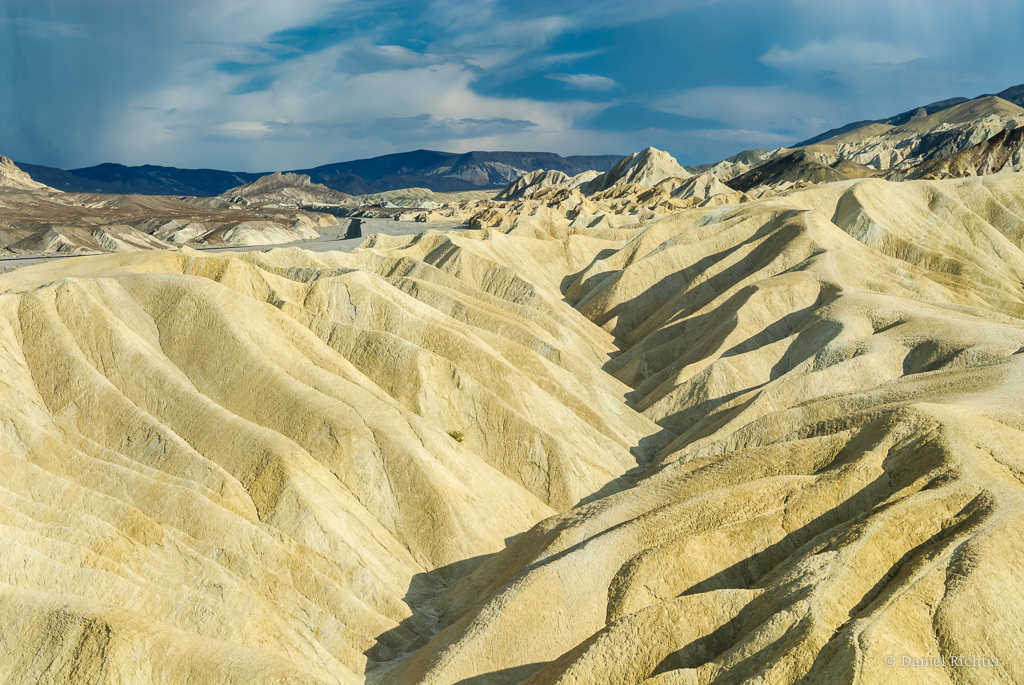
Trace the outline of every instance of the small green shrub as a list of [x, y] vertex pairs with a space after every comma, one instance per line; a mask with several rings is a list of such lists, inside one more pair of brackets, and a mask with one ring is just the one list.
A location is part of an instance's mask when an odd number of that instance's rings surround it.
[[454, 430], [447, 431], [448, 435], [458, 442], [462, 443], [465, 437], [463, 431]]

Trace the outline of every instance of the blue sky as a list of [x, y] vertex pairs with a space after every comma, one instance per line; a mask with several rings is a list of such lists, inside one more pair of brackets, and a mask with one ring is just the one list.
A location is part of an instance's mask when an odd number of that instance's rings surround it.
[[0, 153], [20, 161], [71, 168], [109, 161], [257, 171], [297, 168], [414, 149], [554, 151], [563, 154], [624, 154], [651, 145], [668, 150], [685, 164], [715, 161], [750, 147], [780, 147], [850, 121], [886, 116], [940, 99], [993, 92], [1024, 82], [1024, 3], [1007, 0], [888, 0], [650, 0], [641, 6], [609, 1], [359, 0], [0, 0]]

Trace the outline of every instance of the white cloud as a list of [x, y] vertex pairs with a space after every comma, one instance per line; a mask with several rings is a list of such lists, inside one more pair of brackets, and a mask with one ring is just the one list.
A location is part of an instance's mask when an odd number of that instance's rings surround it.
[[572, 88], [582, 90], [607, 91], [621, 86], [613, 79], [607, 77], [596, 75], [579, 73], [581, 74], [547, 74], [546, 78], [563, 82]]
[[776, 45], [758, 59], [763, 63], [783, 71], [841, 71], [851, 68], [878, 65], [890, 66], [904, 64], [923, 56], [922, 52], [910, 46], [863, 40], [852, 38], [838, 38], [828, 42], [811, 41], [794, 50]]
[[[358, 0], [179, 0], [169, 3], [98, 0], [35, 0], [17, 3], [0, 1], [0, 63], [25, 65], [0, 78], [0, 99], [12, 105], [0, 113], [0, 152], [28, 161], [70, 167], [113, 161], [259, 170], [300, 167], [421, 147], [448, 149], [544, 149], [564, 153], [626, 152], [660, 142], [682, 158], [726, 156], [745, 146], [781, 145], [854, 120], [880, 117], [948, 96], [993, 91], [1019, 81], [1019, 60], [1012, 59], [1012, 27], [1020, 24], [1020, 9], [995, 22], [996, 10], [1013, 9], [1009, 0], [996, 0], [957, 15], [951, 0], [863, 0], [794, 0], [776, 13], [803, 38], [784, 41], [759, 57], [786, 86], [742, 88], [719, 85], [666, 92], [696, 82], [681, 69], [658, 81], [578, 72], [603, 71], [592, 58], [601, 52], [636, 59], [635, 32], [592, 31], [670, 15], [716, 0], [656, 0], [625, 13], [617, 0], [567, 0], [557, 4], [498, 0], [429, 0], [425, 3]], [[599, 111], [627, 100], [631, 105], [722, 123], [705, 131], [675, 131], [667, 117], [663, 128], [590, 131], [586, 127]], [[561, 101], [545, 101], [522, 89], [542, 74], [565, 85]], [[735, 63], [723, 64], [716, 83], [724, 83], [765, 51], [737, 46]], [[652, 55], [677, 49], [670, 40], [648, 46]], [[982, 39], [998, 48], [999, 60], [982, 54]], [[90, 40], [39, 40], [37, 36], [73, 37], [84, 33]], [[832, 38], [840, 25], [845, 37]]]
[[270, 133], [272, 129], [268, 122], [250, 121], [233, 121], [217, 125], [216, 129], [227, 135], [251, 138], [258, 138]]
[[[463, 63], [431, 64], [351, 73], [334, 68], [353, 45], [342, 44], [275, 64], [273, 80], [265, 90], [237, 95], [225, 95], [244, 76], [219, 73], [211, 77], [205, 60], [198, 60], [172, 82], [137, 96], [121, 119], [112, 123], [102, 143], [111, 158], [134, 164], [145, 162], [258, 171], [312, 167], [321, 164], [424, 147], [460, 151], [475, 149], [540, 149], [573, 152], [587, 151], [585, 147], [573, 147], [579, 140], [574, 123], [602, 106], [582, 101], [540, 102], [527, 98], [498, 98], [477, 94], [471, 86], [479, 72]], [[258, 139], [259, 145], [239, 143]]]
[[5, 17], [0, 19], [0, 26], [8, 27], [16, 35], [46, 40], [76, 38], [89, 38], [87, 25], [47, 19], [43, 20], [26, 17]]
[[253, 0], [176, 0], [171, 4], [173, 12], [180, 20], [182, 24], [192, 30], [197, 41], [218, 41], [229, 35], [231, 43], [256, 43], [262, 41], [273, 32], [314, 22], [344, 3], [337, 0]]
[[652, 104], [652, 108], [694, 118], [718, 120], [728, 127], [743, 131], [771, 131], [784, 136], [805, 137], [819, 133], [823, 125], [835, 117], [836, 103], [832, 100], [782, 86], [764, 87], [732, 87], [716, 86], [685, 90], [661, 99]]

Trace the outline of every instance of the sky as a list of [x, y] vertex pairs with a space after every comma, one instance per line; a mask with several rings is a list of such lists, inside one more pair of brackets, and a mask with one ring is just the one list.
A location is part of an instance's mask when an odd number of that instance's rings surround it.
[[885, 117], [945, 98], [997, 92], [1024, 82], [1024, 3], [1012, 0], [652, 0], [636, 5], [618, 0], [421, 0], [0, 0], [0, 153], [18, 161], [70, 169], [107, 162], [253, 171], [295, 169], [416, 149], [549, 151], [561, 154], [626, 154], [650, 145], [669, 151], [683, 164], [711, 163], [748, 148], [785, 146], [852, 121]]

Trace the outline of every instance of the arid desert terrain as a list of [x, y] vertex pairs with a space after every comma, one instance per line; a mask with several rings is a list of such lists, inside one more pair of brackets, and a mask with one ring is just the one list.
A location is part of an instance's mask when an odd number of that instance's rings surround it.
[[[206, 200], [63, 193], [36, 185], [11, 163], [0, 199], [8, 257], [109, 251], [15, 268], [0, 278], [0, 682], [465, 685], [631, 685], [1024, 682], [1024, 183], [1020, 105], [992, 96], [895, 124], [874, 124], [793, 150], [751, 151], [703, 168], [687, 168], [650, 147], [601, 172], [530, 171], [499, 192], [451, 197], [420, 190], [356, 200], [301, 177], [274, 176]], [[313, 251], [287, 241], [340, 239], [337, 217], [384, 221], [403, 230], [371, 231], [341, 251]], [[903, 659], [946, 660], [939, 666], [892, 666]], [[199, 247], [260, 248], [216, 253]]]

